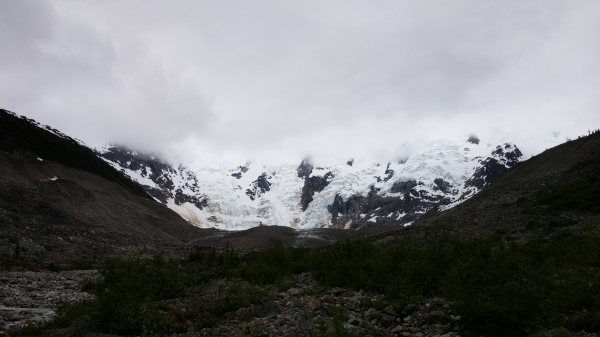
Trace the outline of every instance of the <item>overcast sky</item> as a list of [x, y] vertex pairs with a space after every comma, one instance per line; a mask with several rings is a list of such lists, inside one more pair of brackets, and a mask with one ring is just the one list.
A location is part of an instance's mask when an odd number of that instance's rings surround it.
[[544, 140], [559, 132], [558, 138], [574, 137], [600, 127], [600, 1], [523, 1], [451, 1], [358, 1], [346, 0], [284, 1], [160, 1], [0, 0], [0, 107], [48, 124], [91, 145], [113, 142], [185, 157], [204, 158], [300, 158], [306, 155], [321, 156], [391, 156], [403, 151], [403, 146], [440, 138], [464, 138], [475, 133], [483, 140], [495, 141], [504, 137], [531, 154], [545, 149]]

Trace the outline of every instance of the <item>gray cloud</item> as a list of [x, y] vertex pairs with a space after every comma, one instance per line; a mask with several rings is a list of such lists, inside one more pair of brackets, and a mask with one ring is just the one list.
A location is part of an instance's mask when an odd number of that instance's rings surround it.
[[4, 107], [54, 126], [91, 144], [112, 141], [183, 156], [275, 157], [311, 155], [386, 155], [403, 151], [403, 144], [437, 138], [454, 138], [476, 133], [484, 140], [506, 137], [536, 152], [544, 149], [544, 139], [555, 130], [572, 137], [600, 124], [598, 89], [600, 89], [599, 4], [589, 1], [547, 1], [459, 2], [437, 1], [402, 2], [388, 1], [244, 1], [206, 2], [114, 1], [88, 2], [59, 0], [51, 1], [0, 1], [0, 103]]

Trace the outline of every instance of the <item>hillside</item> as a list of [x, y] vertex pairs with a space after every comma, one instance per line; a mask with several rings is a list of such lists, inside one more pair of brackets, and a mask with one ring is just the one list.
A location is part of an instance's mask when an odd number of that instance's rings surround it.
[[[309, 228], [296, 231], [288, 226], [261, 226], [239, 231], [199, 229], [159, 202], [172, 198], [175, 205], [193, 204], [201, 209], [210, 206], [210, 199], [192, 199], [176, 186], [184, 186], [202, 195], [200, 179], [179, 180], [186, 168], [165, 165], [148, 156], [134, 163], [112, 151], [113, 159], [129, 165], [129, 174], [161, 182], [153, 188], [143, 187], [156, 201], [136, 190], [140, 187], [105, 164], [96, 166], [94, 153], [71, 138], [26, 119], [8, 115], [16, 130], [27, 130], [3, 136], [6, 151], [0, 152], [0, 245], [3, 268], [13, 271], [0, 273], [0, 330], [7, 328], [7, 336], [149, 335], [236, 336], [581, 336], [590, 337], [600, 330], [600, 257], [597, 253], [600, 197], [600, 133], [570, 141], [521, 163], [517, 147], [508, 144], [494, 149], [490, 158], [472, 157], [468, 179], [462, 173], [461, 187], [474, 187], [468, 197], [426, 206], [430, 210], [410, 226], [394, 216], [376, 226], [363, 226], [358, 230], [335, 228]], [[299, 168], [288, 168], [300, 188], [296, 207], [317, 203], [326, 187], [336, 187], [336, 181], [327, 178], [326, 167], [315, 167], [303, 161]], [[337, 216], [367, 220], [390, 211], [375, 186], [362, 201], [355, 195], [331, 205]], [[404, 184], [403, 200], [422, 195], [421, 204], [433, 195], [454, 195], [448, 185], [430, 176], [432, 184]], [[408, 172], [413, 168], [435, 168], [415, 171], [434, 173], [440, 167], [431, 157], [442, 163], [457, 152], [439, 152], [439, 146], [421, 156], [429, 165], [395, 167], [398, 172]], [[276, 190], [273, 176], [261, 175], [244, 195], [252, 202]], [[400, 185], [363, 172], [364, 167], [331, 169], [332, 175], [374, 179], [383, 187]], [[222, 178], [237, 180], [252, 169], [217, 172]], [[394, 175], [390, 170], [367, 165], [367, 172]], [[462, 155], [453, 157], [467, 163]]]
[[72, 168], [90, 172], [110, 181], [116, 182], [125, 189], [136, 195], [150, 199], [143, 189], [98, 158], [93, 151], [74, 139], [49, 126], [43, 126], [36, 122], [23, 116], [19, 116], [7, 110], [0, 109], [0, 150], [9, 153], [20, 152], [59, 163]]
[[[0, 253], [3, 257], [3, 268], [13, 264], [30, 264], [38, 267], [45, 267], [51, 263], [67, 265], [75, 261], [90, 263], [103, 256], [118, 255], [121, 250], [133, 251], [145, 245], [181, 244], [204, 235], [198, 228], [189, 224], [175, 213], [152, 199], [136, 184], [96, 157], [93, 151], [55, 130], [42, 127], [33, 121], [1, 110], [0, 117], [0, 207]], [[20, 260], [9, 259], [19, 250]]]
[[597, 132], [554, 147], [506, 171], [493, 182], [467, 201], [445, 211], [433, 210], [409, 227], [401, 229], [390, 228], [388, 232], [374, 236], [375, 241], [387, 237], [386, 242], [390, 244], [399, 240], [403, 242], [418, 241], [425, 231], [434, 229], [457, 235], [464, 239], [484, 236], [495, 233], [506, 234], [514, 239], [523, 240], [539, 235], [546, 235], [558, 232], [579, 233], [587, 226], [597, 226], [600, 221], [600, 182], [600, 133]]

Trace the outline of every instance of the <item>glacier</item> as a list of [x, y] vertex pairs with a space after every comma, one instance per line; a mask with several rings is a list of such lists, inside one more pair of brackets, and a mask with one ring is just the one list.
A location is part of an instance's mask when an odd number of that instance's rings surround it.
[[[517, 164], [524, 157], [514, 144], [506, 143], [495, 145], [469, 140], [439, 140], [421, 145], [406, 158], [392, 158], [383, 162], [360, 158], [336, 158], [327, 162], [311, 163], [299, 159], [297, 163], [284, 163], [276, 164], [252, 162], [236, 165], [230, 163], [198, 162], [171, 164], [163, 162], [154, 156], [123, 147], [108, 145], [94, 150], [102, 159], [145, 188], [149, 194], [191, 223], [202, 228], [216, 228], [226, 230], [241, 230], [263, 225], [276, 225], [302, 229], [330, 227], [359, 229], [363, 227], [384, 224], [408, 225], [432, 208], [447, 209], [465, 201], [491, 181], [490, 174], [500, 172]], [[304, 197], [306, 209], [300, 204]]]

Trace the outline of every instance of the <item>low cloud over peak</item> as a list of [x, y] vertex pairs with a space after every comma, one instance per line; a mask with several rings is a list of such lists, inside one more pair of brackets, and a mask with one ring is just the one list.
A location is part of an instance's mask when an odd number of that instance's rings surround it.
[[600, 86], [598, 3], [585, 1], [548, 1], [544, 3], [509, 1], [499, 3], [430, 1], [412, 2], [305, 1], [211, 2], [110, 1], [94, 2], [55, 0], [1, 2], [0, 9], [0, 102], [3, 107], [55, 127], [90, 144], [121, 143], [147, 151], [171, 152], [175, 156], [192, 156], [218, 158], [284, 157], [386, 155], [412, 143], [441, 138], [466, 138], [474, 132], [483, 140], [507, 137], [534, 153], [544, 149], [541, 139], [558, 130], [563, 137], [574, 137], [600, 124], [598, 93]]

